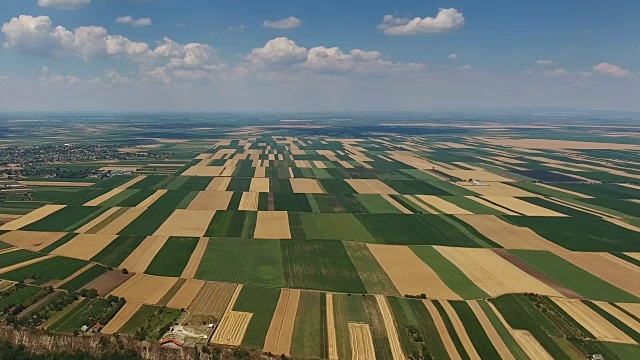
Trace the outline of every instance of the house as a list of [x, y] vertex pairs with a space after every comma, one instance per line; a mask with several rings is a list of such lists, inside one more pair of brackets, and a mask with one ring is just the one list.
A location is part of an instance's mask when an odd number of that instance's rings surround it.
[[604, 360], [604, 356], [600, 354], [594, 354], [590, 356], [590, 359], [593, 360]]
[[84, 325], [79, 329], [83, 332], [87, 332], [89, 329], [90, 328], [86, 325]]

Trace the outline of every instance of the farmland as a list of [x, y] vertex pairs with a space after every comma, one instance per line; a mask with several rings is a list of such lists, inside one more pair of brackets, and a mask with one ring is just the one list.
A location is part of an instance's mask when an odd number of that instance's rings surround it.
[[[598, 353], [618, 360], [638, 353], [640, 337], [640, 231], [640, 140], [617, 135], [630, 148], [593, 151], [584, 143], [614, 147], [603, 128], [593, 128], [589, 135], [578, 139], [560, 124], [549, 125], [553, 132], [532, 128], [526, 131], [504, 124], [490, 132], [461, 121], [456, 127], [390, 126], [386, 121], [367, 127], [354, 120], [339, 124], [319, 117], [321, 129], [291, 128], [278, 120], [235, 127], [172, 128], [171, 121], [152, 138], [135, 128], [124, 151], [149, 154], [149, 158], [103, 164], [77, 163], [78, 168], [90, 168], [94, 177], [79, 179], [26, 178], [8, 182], [22, 184], [26, 188], [0, 199], [0, 304], [6, 321], [60, 333], [113, 334], [151, 341], [172, 339], [190, 346], [233, 346], [301, 358], [337, 360], [354, 358], [408, 360], [430, 358], [575, 359]], [[118, 142], [117, 130], [105, 130], [104, 139]]]

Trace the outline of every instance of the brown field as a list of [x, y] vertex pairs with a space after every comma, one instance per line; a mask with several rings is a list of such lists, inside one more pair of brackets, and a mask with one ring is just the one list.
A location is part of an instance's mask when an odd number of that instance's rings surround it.
[[88, 232], [93, 228], [108, 218], [121, 209], [120, 207], [112, 207], [102, 214], [86, 224], [75, 231], [77, 233], [83, 234]]
[[0, 230], [16, 230], [40, 220], [60, 210], [67, 205], [46, 205], [19, 218], [1, 226], [0, 225]]
[[151, 195], [136, 206], [138, 208], [146, 208], [153, 204], [154, 203], [162, 196], [168, 191], [164, 189], [159, 189]]
[[109, 335], [115, 334], [122, 326], [128, 322], [131, 318], [142, 306], [142, 304], [127, 302], [113, 318], [109, 322], [101, 331], [102, 334]]
[[378, 262], [389, 276], [397, 290], [402, 295], [418, 295], [425, 292], [429, 298], [459, 300], [462, 299], [446, 285], [435, 272], [416, 255], [409, 247], [405, 246], [371, 244], [367, 244], [367, 246]]
[[627, 255], [637, 260], [640, 260], [640, 253], [624, 253]]
[[558, 245], [545, 239], [530, 229], [513, 225], [493, 215], [460, 215], [456, 216], [471, 226], [483, 235], [507, 249], [545, 250], [548, 251], [564, 251], [564, 249]]
[[593, 302], [597, 305], [604, 310], [635, 331], [640, 333], [640, 323], [635, 319], [617, 308], [609, 303], [603, 302]]
[[108, 235], [86, 234], [79, 234], [66, 243], [51, 252], [53, 254], [75, 258], [85, 260], [89, 260], [101, 251], [108, 245], [117, 238], [117, 235]]
[[109, 224], [97, 232], [97, 234], [117, 234], [128, 225], [143, 213], [147, 208], [137, 208], [131, 208]]
[[539, 195], [520, 189], [510, 185], [498, 182], [494, 182], [486, 183], [486, 185], [473, 185], [472, 183], [464, 182], [462, 183], [456, 183], [456, 185], [461, 186], [482, 196], [500, 196], [523, 197], [540, 197]]
[[208, 238], [200, 238], [196, 247], [190, 258], [190, 259], [182, 273], [180, 278], [187, 279], [193, 279], [204, 254], [209, 240]]
[[535, 216], [558, 217], [567, 217], [567, 215], [556, 212], [552, 210], [541, 207], [513, 197], [503, 196], [484, 196], [485, 199], [511, 210], [528, 216]]
[[140, 273], [144, 272], [158, 252], [164, 245], [169, 238], [166, 236], [149, 236], [120, 264], [119, 268], [125, 268], [134, 273]]
[[507, 215], [513, 215], [515, 216], [520, 215], [506, 208], [493, 204], [480, 197], [472, 196], [466, 196], [466, 198], [470, 199], [482, 205], [499, 211]]
[[281, 354], [290, 355], [291, 344], [293, 333], [295, 320], [300, 297], [300, 290], [288, 289], [282, 289], [278, 303], [268, 331], [266, 336], [265, 343], [263, 350], [275, 354]]
[[[311, 164], [306, 160], [294, 160], [294, 163], [297, 168], [312, 168]], [[304, 150], [303, 153], [302, 155], [304, 155]], [[291, 153], [294, 155], [296, 154]]]
[[491, 342], [501, 357], [502, 359], [509, 360], [515, 360], [515, 359], [487, 316], [479, 305], [476, 301], [466, 301], [472, 310], [485, 331]]
[[453, 341], [440, 314], [436, 308], [430, 300], [423, 300], [423, 302], [434, 322], [436, 326], [437, 331], [443, 342], [445, 348], [449, 356], [453, 360], [462, 360]]
[[640, 297], [640, 268], [611, 254], [605, 253], [563, 251], [555, 253], [564, 259], [613, 285], [638, 297]]
[[215, 210], [192, 210], [177, 209], [173, 213], [154, 234], [160, 236], [172, 236], [195, 237], [202, 237], [206, 231], [215, 213]]
[[289, 226], [288, 213], [285, 211], [258, 211], [256, 226], [254, 234], [254, 238], [261, 239], [291, 239], [291, 235]]
[[635, 344], [635, 341], [619, 329], [610, 323], [593, 310], [578, 300], [562, 299], [551, 299], [570, 316], [579, 323], [599, 340], [604, 341], [620, 342], [624, 343]]
[[236, 284], [212, 282], [207, 282], [202, 287], [189, 306], [189, 310], [196, 314], [209, 315], [217, 317], [221, 317], [227, 308], [238, 286]]
[[410, 195], [403, 195], [405, 198], [409, 200], [416, 205], [427, 212], [427, 213], [434, 214], [440, 214], [432, 208], [428, 206], [420, 200], [416, 196]]
[[143, 180], [148, 176], [144, 175], [141, 175], [143, 176], [136, 176], [135, 178], [120, 186], [117, 187], [121, 189], [126, 189]]
[[153, 305], [159, 302], [164, 296], [174, 285], [178, 280], [177, 278], [163, 277], [141, 274], [136, 274], [130, 279], [111, 292], [111, 295], [123, 297], [129, 302], [133, 302]]
[[356, 323], [352, 323], [348, 323], [349, 335], [351, 345], [352, 359], [355, 360], [376, 360], [375, 349], [370, 328], [368, 324]]
[[481, 359], [475, 348], [472, 343], [466, 330], [461, 320], [451, 305], [447, 301], [439, 300], [440, 305], [441, 304], [450, 320], [464, 348], [469, 356], [473, 360], [481, 360]]
[[180, 309], [184, 309], [188, 308], [206, 283], [201, 280], [188, 279], [168, 303], [167, 307], [171, 308]]
[[225, 345], [238, 346], [241, 344], [250, 321], [253, 315], [252, 313], [244, 312], [230, 311], [224, 315], [220, 323], [217, 327], [210, 342], [212, 343]]
[[249, 192], [254, 192], [261, 193], [259, 192], [267, 193], [270, 191], [269, 178], [253, 178], [251, 181]]
[[233, 191], [201, 191], [191, 202], [187, 208], [189, 210], [226, 210], [230, 202], [233, 195]]
[[618, 303], [618, 305], [635, 316], [639, 318], [640, 318], [640, 304], [634, 303]]
[[337, 163], [341, 165], [343, 167], [349, 169], [353, 168], [355, 167], [348, 162], [343, 160], [337, 160]]
[[309, 179], [300, 178], [296, 179], [291, 179], [289, 180], [294, 193], [323, 193], [323, 191], [316, 179]]
[[495, 253], [490, 249], [477, 249], [455, 248], [435, 246], [434, 248], [460, 269], [465, 275], [488, 294], [492, 297], [510, 293], [533, 293], [550, 296], [563, 297], [560, 293], [540, 281], [529, 275]]
[[83, 206], [97, 206], [124, 191], [126, 189], [120, 188], [116, 188], [96, 198], [85, 203]]
[[375, 295], [377, 303], [382, 315], [387, 335], [392, 353], [393, 360], [405, 360], [407, 359], [402, 349], [394, 317], [393, 317], [390, 306], [385, 296], [381, 295]]
[[231, 178], [223, 177], [217, 177], [212, 180], [208, 186], [207, 185], [206, 191], [226, 191], [227, 188], [231, 180]]
[[587, 142], [577, 141], [554, 140], [540, 139], [506, 139], [482, 138], [483, 141], [496, 145], [531, 149], [550, 150], [560, 150], [564, 149], [583, 150], [609, 149], [610, 150], [636, 150], [640, 149], [639, 145], [608, 143]]
[[221, 175], [226, 168], [222, 166], [192, 166], [182, 173], [182, 176], [195, 176], [212, 177], [210, 176], [216, 177]]
[[95, 279], [91, 282], [84, 286], [85, 289], [93, 289], [97, 290], [99, 296], [105, 296], [111, 292], [126, 281], [134, 275], [130, 273], [128, 274], [122, 274], [122, 272], [117, 270], [109, 271]]
[[94, 183], [88, 182], [66, 182], [44, 181], [18, 181], [18, 183], [27, 186], [35, 186], [58, 187], [88, 187], [94, 185]]
[[488, 171], [468, 170], [452, 170], [440, 168], [439, 170], [444, 173], [450, 176], [456, 177], [463, 180], [473, 179], [473, 180], [485, 182], [511, 182], [515, 180], [492, 173]]
[[413, 212], [405, 207], [389, 195], [383, 194], [384, 195], [379, 195], [383, 198], [389, 203], [397, 209], [404, 214], [413, 214]]
[[326, 293], [326, 311], [327, 333], [328, 355], [329, 360], [338, 360], [338, 356], [337, 339], [335, 327], [335, 319], [333, 301], [333, 293]]
[[354, 190], [360, 194], [383, 194], [394, 195], [398, 194], [396, 191], [381, 181], [376, 179], [344, 179]]
[[542, 360], [554, 360], [553, 358], [535, 338], [531, 333], [525, 330], [512, 330], [512, 334], [516, 341], [521, 346], [524, 351], [531, 359]]
[[316, 168], [325, 169], [328, 167], [321, 161], [313, 161], [313, 166], [314, 164]]
[[21, 231], [11, 231], [0, 236], [0, 241], [32, 251], [39, 251], [47, 247], [67, 234], [63, 232], [39, 232]]
[[46, 260], [51, 258], [55, 256], [53, 255], [48, 255], [41, 257], [30, 260], [17, 264], [16, 264], [3, 268], [0, 269], [0, 274], [3, 274], [20, 268]]
[[444, 214], [459, 215], [472, 214], [472, 213], [453, 204], [448, 202], [445, 200], [436, 196], [428, 195], [417, 195], [418, 198], [433, 207], [437, 209]]
[[255, 192], [243, 192], [240, 203], [238, 209], [238, 210], [251, 211], [258, 211], [259, 197], [259, 193]]

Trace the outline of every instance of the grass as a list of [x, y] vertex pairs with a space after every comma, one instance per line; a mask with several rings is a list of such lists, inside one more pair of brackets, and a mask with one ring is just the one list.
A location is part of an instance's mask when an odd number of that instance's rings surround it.
[[375, 214], [400, 214], [403, 213], [391, 204], [385, 199], [379, 195], [375, 194], [356, 194], [354, 196], [366, 210], [368, 213]]
[[336, 336], [336, 342], [338, 353], [338, 359], [351, 359], [352, 356], [351, 351], [351, 346], [349, 338], [347, 304], [347, 299], [352, 298], [344, 294], [332, 294], [333, 303], [334, 325]]
[[354, 215], [350, 214], [330, 214], [300, 213], [300, 217], [305, 234], [307, 239], [342, 240], [347, 240], [363, 242], [375, 242], [375, 240], [363, 225], [358, 221]]
[[279, 241], [271, 240], [251, 240], [241, 239], [211, 238], [196, 274], [196, 278], [204, 280], [222, 281], [266, 286], [285, 287], [281, 250]]
[[244, 285], [232, 310], [253, 313], [253, 315], [243, 339], [242, 345], [251, 348], [262, 349], [273, 316], [279, 299], [280, 293], [279, 289], [259, 287], [248, 285]]
[[198, 243], [199, 238], [181, 237], [170, 237], [163, 246], [146, 269], [145, 273], [159, 276], [180, 277]]
[[640, 252], [640, 243], [638, 239], [638, 233], [618, 226], [598, 218], [590, 218], [588, 222], [581, 218], [531, 217], [517, 216], [503, 216], [502, 218], [515, 225], [529, 228], [548, 240], [568, 249], [574, 251], [624, 252]]
[[[399, 245], [437, 245], [471, 247], [479, 247], [479, 244], [468, 236], [457, 226], [451, 223], [449, 218], [439, 215], [370, 214], [355, 214], [356, 218], [362, 223], [378, 242]], [[465, 230], [469, 233], [470, 230]]]
[[123, 326], [118, 332], [127, 335], [135, 336], [138, 338], [143, 338], [147, 340], [159, 340], [169, 328], [178, 318], [183, 311], [163, 307], [159, 307], [147, 305], [143, 305], [140, 310], [133, 315]]
[[614, 286], [552, 253], [544, 251], [526, 250], [510, 250], [511, 253], [529, 265], [563, 285], [586, 298], [594, 300], [622, 302], [639, 302], [640, 299]]
[[230, 210], [225, 210], [221, 211], [216, 211], [216, 212], [205, 234], [208, 237], [242, 237], [245, 220], [247, 213], [246, 211]]
[[78, 228], [92, 220], [104, 212], [108, 210], [108, 208], [96, 207], [72, 206], [67, 206], [38, 221], [37, 221], [22, 228], [21, 230], [32, 231], [71, 231]]
[[390, 347], [389, 340], [384, 323], [383, 317], [375, 297], [373, 296], [364, 296], [363, 301], [364, 309], [368, 319], [367, 323], [369, 323], [372, 335], [376, 357], [379, 359], [391, 359], [393, 358]]
[[19, 289], [12, 290], [9, 295], [5, 296], [0, 296], [0, 311], [4, 311], [3, 312], [13, 306], [21, 304], [32, 298], [42, 291], [39, 287], [31, 286], [24, 286], [23, 288]]
[[447, 259], [431, 246], [411, 246], [411, 250], [439, 276], [451, 290], [455, 292], [464, 299], [480, 299], [487, 298], [490, 296], [481, 289], [472, 281], [456, 266]]
[[364, 243], [354, 242], [344, 242], [344, 246], [351, 260], [356, 268], [361, 279], [368, 293], [390, 295], [400, 295], [387, 274], [380, 265]]
[[467, 333], [475, 349], [482, 359], [495, 359], [500, 358], [500, 356], [487, 335], [483, 327], [468, 304], [466, 302], [454, 301], [449, 302], [462, 322]]
[[84, 299], [79, 305], [75, 307], [56, 322], [49, 327], [48, 330], [58, 332], [70, 333], [74, 331], [79, 331], [82, 326], [86, 325], [90, 326], [92, 323], [96, 323], [94, 319], [111, 307], [110, 303], [104, 299]]
[[1, 278], [18, 282], [29, 279], [34, 279], [33, 284], [41, 285], [52, 280], [61, 280], [65, 279], [86, 265], [86, 261], [58, 256], [41, 261], [0, 275]]
[[327, 347], [326, 324], [326, 298], [324, 293], [316, 292], [308, 292], [304, 291], [301, 294], [297, 311], [292, 340], [291, 349], [292, 356], [307, 359], [321, 359], [327, 357], [326, 351]]
[[285, 282], [288, 287], [332, 291], [358, 293], [366, 293], [366, 289], [360, 277], [343, 244], [335, 241], [281, 241], [282, 257], [282, 263]]
[[69, 281], [58, 288], [72, 292], [81, 289], [85, 285], [92, 281], [101, 275], [107, 272], [107, 268], [102, 266], [97, 265], [93, 266]]
[[486, 301], [479, 301], [478, 303], [486, 315], [500, 337], [504, 342], [507, 347], [516, 360], [528, 360], [529, 358], [521, 347], [515, 339], [501, 321]]
[[118, 267], [147, 237], [142, 236], [118, 236], [115, 240], [108, 245], [100, 252], [94, 256], [91, 260], [111, 267]]

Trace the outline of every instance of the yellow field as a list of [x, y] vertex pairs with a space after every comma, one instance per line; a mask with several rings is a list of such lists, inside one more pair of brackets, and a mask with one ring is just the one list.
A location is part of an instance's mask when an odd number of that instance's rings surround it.
[[261, 239], [291, 239], [291, 235], [289, 226], [288, 213], [285, 211], [258, 211], [256, 226], [254, 234], [254, 238]]
[[233, 191], [201, 191], [191, 202], [187, 208], [189, 210], [226, 210], [233, 195]]
[[131, 318], [142, 306], [142, 304], [127, 302], [113, 318], [109, 322], [101, 331], [102, 334], [109, 335], [115, 334], [122, 326], [128, 322]]
[[300, 290], [282, 289], [278, 303], [268, 331], [266, 337], [263, 350], [275, 354], [281, 354], [290, 355], [291, 345], [296, 315], [300, 297]]
[[182, 273], [180, 278], [186, 279], [190, 279], [194, 278], [198, 267], [206, 250], [209, 239], [207, 238], [200, 238], [196, 247], [190, 258], [190, 259]]
[[376, 295], [376, 300], [379, 308], [382, 315], [384, 324], [391, 349], [393, 358], [393, 360], [406, 360], [400, 341], [394, 318], [393, 317], [390, 306], [385, 296], [381, 295]]
[[120, 188], [116, 188], [96, 198], [85, 203], [83, 206], [97, 206], [124, 191], [126, 189]]
[[154, 276], [142, 274], [137, 274], [110, 293], [112, 295], [125, 298], [129, 302], [139, 303], [152, 305], [158, 303], [170, 289], [174, 286], [178, 279], [176, 278]]
[[66, 243], [51, 252], [53, 254], [86, 260], [90, 260], [92, 258], [118, 237], [114, 235], [80, 234], [79, 234]]
[[251, 182], [249, 191], [252, 192], [261, 193], [259, 192], [268, 193], [270, 190], [270, 183], [269, 178], [267, 178], [261, 177], [263, 178], [255, 178], [251, 179]]
[[459, 300], [462, 299], [447, 286], [433, 270], [426, 264], [407, 246], [403, 246], [372, 244], [367, 244], [367, 246], [380, 265], [389, 276], [399, 293], [403, 295], [418, 295], [425, 293], [429, 298]]
[[[182, 173], [183, 176], [193, 176], [214, 177], [221, 176], [226, 167], [220, 166], [192, 166]], [[235, 169], [234, 167], [230, 169]]]
[[196, 314], [212, 315], [218, 317], [222, 316], [227, 309], [238, 287], [236, 284], [213, 282], [206, 282], [203, 286], [189, 306], [189, 310]]
[[375, 350], [372, 336], [370, 328], [368, 324], [356, 323], [348, 323], [349, 335], [351, 344], [352, 360], [376, 360]]
[[337, 339], [335, 325], [335, 319], [333, 301], [333, 293], [326, 293], [326, 312], [327, 334], [328, 356], [329, 360], [338, 360], [338, 356]]
[[323, 193], [323, 191], [316, 179], [310, 179], [299, 178], [295, 179], [291, 179], [289, 180], [294, 193]]
[[635, 319], [624, 312], [620, 310], [611, 304], [606, 302], [593, 302], [608, 313], [610, 314], [630, 328], [639, 333], [640, 333], [640, 323]]
[[67, 234], [63, 232], [38, 232], [22, 231], [16, 230], [18, 231], [11, 231], [0, 236], [0, 241], [22, 248], [33, 251], [39, 251], [47, 247]]
[[466, 196], [466, 198], [470, 199], [482, 205], [499, 211], [506, 215], [515, 215], [513, 216], [520, 215], [506, 208], [491, 203], [480, 197], [470, 196]]
[[535, 338], [530, 332], [523, 330], [513, 330], [512, 334], [515, 339], [525, 352], [531, 359], [542, 360], [554, 360], [553, 358]]
[[599, 340], [604, 341], [620, 342], [624, 343], [635, 344], [635, 341], [623, 332], [610, 323], [593, 310], [578, 300], [560, 299], [552, 299], [556, 304], [579, 323]]
[[238, 210], [251, 211], [258, 211], [259, 197], [259, 193], [255, 192], [243, 192], [240, 203], [238, 209]]
[[242, 342], [248, 326], [253, 314], [245, 312], [230, 311], [223, 316], [222, 320], [216, 329], [210, 342], [213, 343], [225, 345], [239, 346]]
[[396, 191], [381, 181], [376, 179], [344, 179], [354, 190], [360, 194], [383, 194], [394, 195], [398, 194]]
[[67, 205], [46, 205], [19, 218], [1, 226], [0, 225], [0, 230], [16, 230], [40, 220], [64, 208]]
[[439, 302], [445, 311], [453, 326], [465, 350], [471, 359], [479, 360], [481, 359], [475, 348], [472, 343], [466, 330], [464, 327], [464, 325], [454, 309], [447, 301], [440, 300]]
[[439, 312], [430, 300], [423, 300], [423, 302], [435, 324], [436, 328], [446, 350], [449, 356], [453, 360], [460, 360], [462, 359], [458, 352], [456, 347]]
[[405, 207], [400, 203], [394, 199], [389, 195], [384, 194], [380, 196], [397, 209], [404, 214], [413, 214], [413, 212]]
[[144, 272], [160, 249], [161, 249], [169, 238], [166, 236], [149, 236], [125, 259], [119, 267], [124, 268], [134, 273], [140, 273]]
[[439, 210], [442, 214], [459, 215], [472, 214], [472, 213], [453, 204], [439, 197], [430, 195], [417, 195], [418, 198], [426, 203], [431, 206]]
[[147, 198], [141, 202], [135, 207], [140, 208], [146, 208], [150, 206], [154, 203], [168, 191], [164, 189], [159, 189]]
[[523, 197], [539, 197], [539, 195], [520, 189], [510, 185], [498, 182], [488, 182], [483, 185], [474, 185], [471, 183], [466, 182], [464, 183], [456, 183], [456, 185], [461, 186], [466, 189], [474, 192], [482, 196], [500, 196]]
[[444, 168], [437, 169], [450, 176], [459, 178], [466, 181], [471, 179], [476, 181], [487, 182], [511, 182], [515, 180], [492, 173], [488, 171], [470, 170], [451, 170]]
[[502, 339], [489, 319], [480, 306], [477, 301], [467, 301], [467, 303], [482, 326], [490, 340], [492, 344], [503, 360], [515, 360], [514, 356], [511, 353], [507, 346]]
[[188, 279], [168, 303], [167, 307], [171, 308], [180, 309], [185, 309], [189, 307], [202, 288], [205, 284], [205, 282], [201, 280]]
[[217, 177], [212, 180], [208, 186], [207, 185], [206, 191], [226, 191], [229, 184], [231, 180], [231, 178], [225, 177]]
[[515, 212], [523, 214], [527, 216], [536, 216], [559, 217], [567, 217], [567, 215], [556, 212], [552, 210], [541, 207], [513, 197], [503, 196], [484, 196], [485, 199], [511, 210]]
[[173, 213], [154, 234], [156, 236], [173, 236], [196, 237], [202, 237], [205, 233], [215, 213], [215, 210], [192, 210], [177, 209]]
[[74, 231], [77, 233], [86, 233], [90, 231], [90, 230], [104, 221], [116, 212], [122, 208], [119, 207], [113, 207], [111, 208], [83, 226], [76, 230]]
[[143, 213], [147, 208], [137, 207], [135, 208], [131, 208], [121, 215], [116, 219], [97, 232], [97, 234], [103, 234], [107, 235], [112, 234], [117, 234], [132, 222]]

